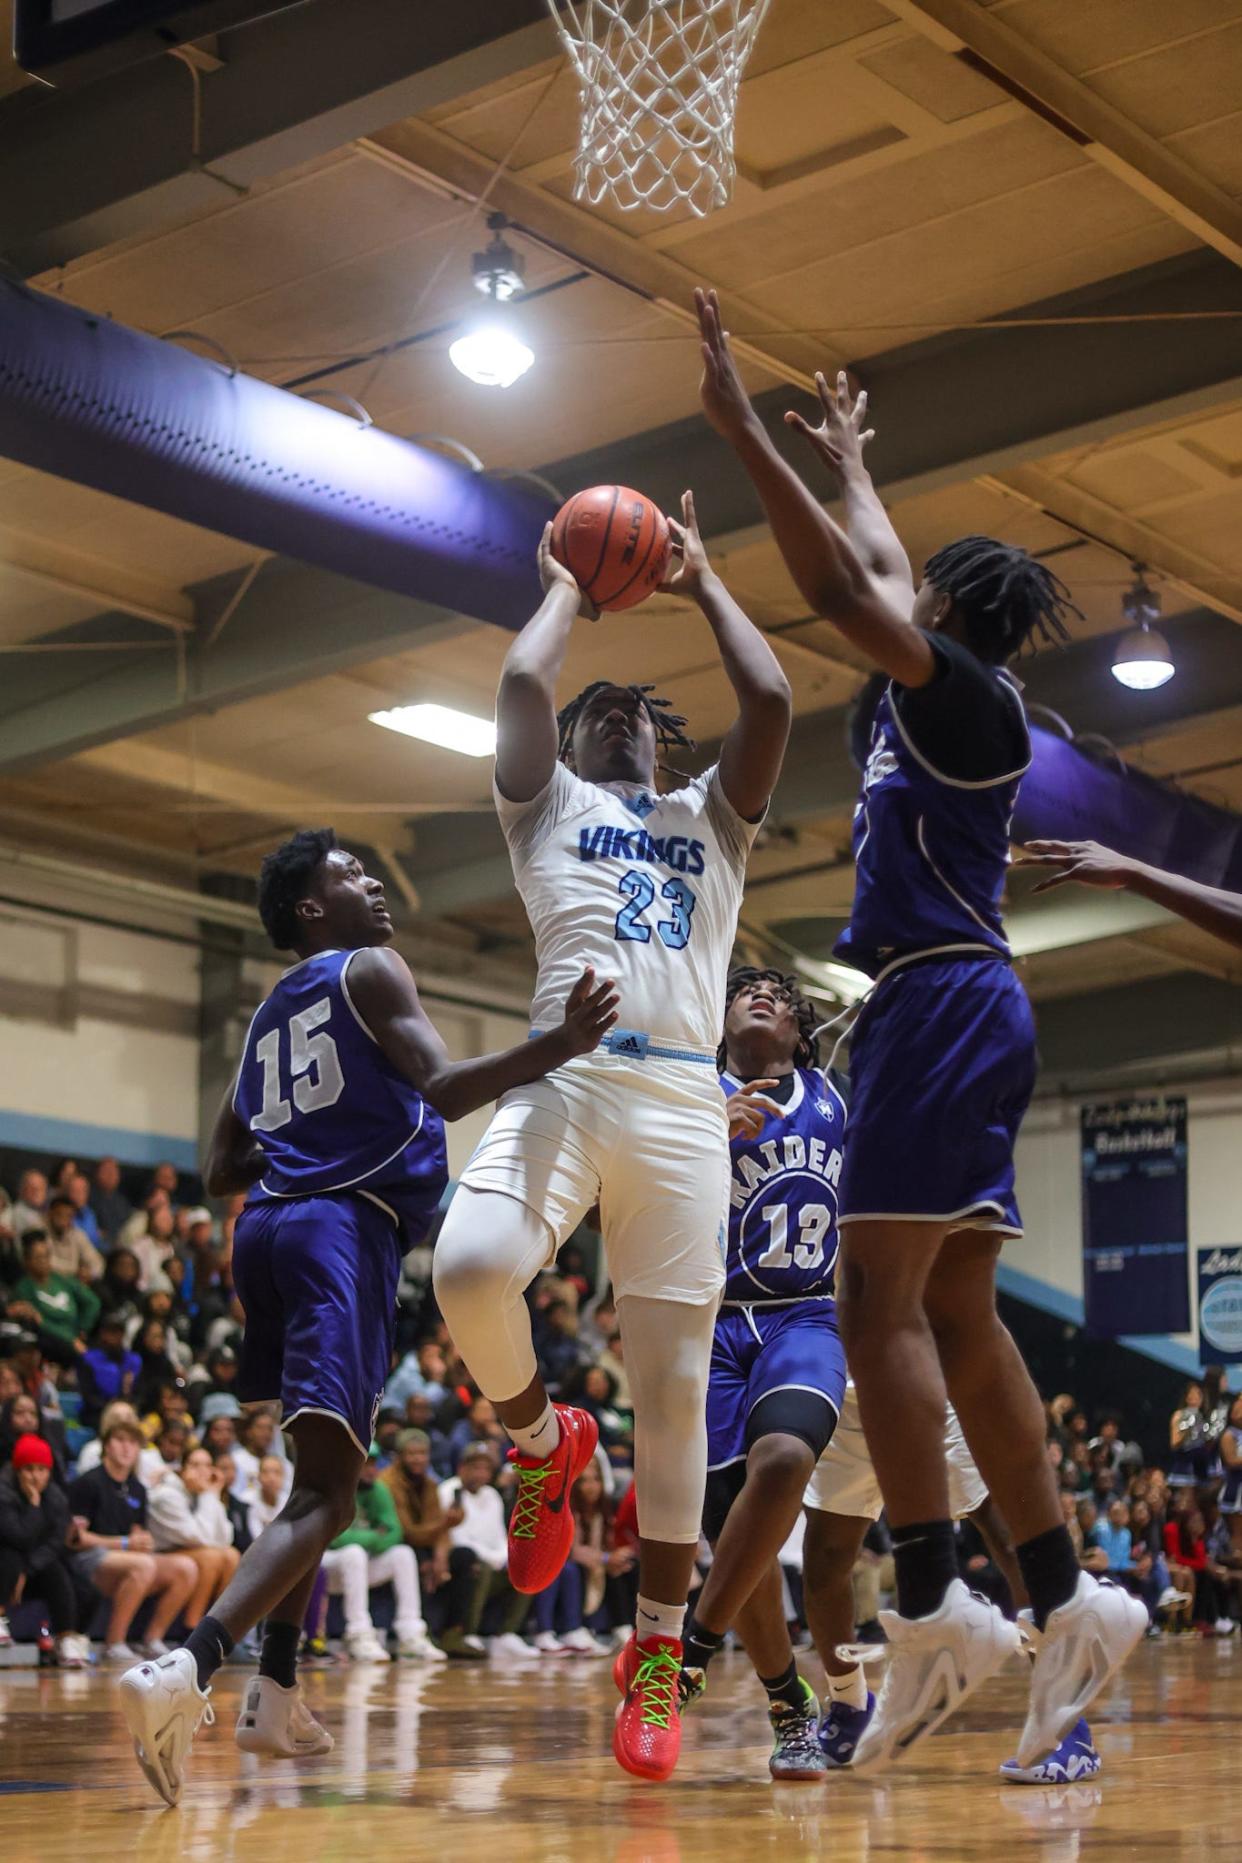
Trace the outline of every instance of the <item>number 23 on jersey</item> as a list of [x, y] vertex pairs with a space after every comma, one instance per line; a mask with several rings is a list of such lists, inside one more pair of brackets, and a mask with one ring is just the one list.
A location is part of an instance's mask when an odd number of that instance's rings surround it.
[[[619, 890], [630, 902], [621, 908], [616, 919], [615, 936], [620, 941], [650, 942], [653, 929], [644, 916], [656, 900], [656, 884], [651, 875], [640, 869], [631, 869], [620, 878]], [[692, 918], [696, 902], [695, 893], [683, 879], [671, 878], [659, 888], [659, 898], [669, 904], [671, 916], [659, 918], [655, 926], [656, 933], [667, 947], [674, 950], [684, 949], [690, 940]]]

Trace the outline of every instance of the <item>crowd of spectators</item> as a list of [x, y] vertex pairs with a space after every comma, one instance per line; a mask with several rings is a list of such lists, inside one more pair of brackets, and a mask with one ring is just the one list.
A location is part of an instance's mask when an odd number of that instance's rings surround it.
[[[83, 1170], [75, 1159], [21, 1172], [10, 1196], [0, 1187], [0, 1647], [17, 1632], [66, 1667], [160, 1651], [195, 1625], [227, 1583], [247, 1545], [271, 1524], [287, 1496], [291, 1470], [273, 1406], [242, 1407], [235, 1391], [242, 1319], [230, 1272], [237, 1199], [214, 1216], [170, 1163], [136, 1174], [108, 1157]], [[313, 1659], [381, 1662], [395, 1654], [429, 1662], [603, 1654], [624, 1639], [634, 1616], [638, 1546], [633, 1474], [633, 1413], [615, 1304], [572, 1241], [529, 1292], [539, 1370], [553, 1395], [589, 1410], [599, 1424], [600, 1448], [569, 1498], [576, 1526], [572, 1557], [555, 1584], [532, 1601], [507, 1580], [506, 1521], [517, 1483], [495, 1407], [476, 1390], [432, 1301], [429, 1247], [410, 1252], [401, 1283], [398, 1340], [352, 1522], [326, 1555], [307, 1619], [304, 1652]], [[1189, 1386], [1171, 1421], [1163, 1463], [1146, 1456], [1111, 1413], [1093, 1420], [1067, 1395], [1048, 1404], [1048, 1452], [1083, 1566], [1126, 1585], [1146, 1602], [1153, 1626], [1229, 1635], [1242, 1615], [1242, 1398], [1230, 1398], [1219, 1371]], [[892, 1566], [882, 1521], [870, 1531], [854, 1578], [860, 1635], [871, 1637]], [[959, 1543], [963, 1575], [1005, 1602], [1005, 1582], [968, 1522]], [[782, 1554], [790, 1626], [804, 1636], [798, 1532]], [[251, 1638], [235, 1654], [254, 1660]]]
[[[224, 1588], [247, 1545], [273, 1522], [289, 1490], [290, 1469], [274, 1406], [243, 1407], [235, 1392], [242, 1321], [231, 1278], [232, 1235], [240, 1198], [214, 1216], [171, 1163], [140, 1174], [107, 1157], [84, 1169], [73, 1159], [23, 1169], [0, 1195], [0, 1644], [38, 1640], [42, 1656], [68, 1667], [162, 1651], [196, 1624]], [[600, 1421], [601, 1452], [570, 1498], [578, 1528], [571, 1566], [551, 1593], [533, 1600], [514, 1591], [507, 1578], [507, 1517], [516, 1483], [496, 1410], [475, 1388], [430, 1300], [430, 1251], [413, 1251], [402, 1284], [400, 1338], [350, 1526], [327, 1552], [307, 1621], [306, 1652], [327, 1660], [332, 1629], [344, 1659], [377, 1663], [395, 1654], [430, 1662], [607, 1651], [632, 1621], [638, 1542], [631, 1487], [633, 1426], [615, 1307], [595, 1294], [582, 1251], [571, 1245], [531, 1294], [541, 1368], [552, 1390], [590, 1408]], [[235, 1654], [245, 1662], [255, 1655], [251, 1638]]]

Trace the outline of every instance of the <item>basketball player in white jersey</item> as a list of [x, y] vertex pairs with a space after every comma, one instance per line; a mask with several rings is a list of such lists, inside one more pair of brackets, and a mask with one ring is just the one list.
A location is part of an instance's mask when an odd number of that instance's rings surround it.
[[699, 1531], [706, 1472], [705, 1391], [723, 1269], [721, 1241], [730, 1179], [726, 1119], [714, 1063], [747, 856], [781, 767], [791, 713], [790, 688], [770, 648], [709, 568], [688, 492], [674, 534], [680, 563], [668, 587], [696, 602], [711, 629], [739, 707], [716, 764], [688, 783], [660, 791], [657, 756], [666, 745], [694, 748], [667, 706], [644, 686], [596, 682], [557, 715], [555, 690], [583, 593], [543, 542], [539, 559], [546, 600], [509, 650], [499, 687], [495, 801], [534, 934], [539, 969], [531, 1023], [540, 1030], [588, 962], [617, 981], [619, 1021], [593, 1059], [559, 1068], [537, 1087], [507, 1093], [462, 1179], [435, 1251], [435, 1292], [456, 1345], [514, 1441], [519, 1488], [510, 1528], [510, 1578], [519, 1590], [539, 1592], [558, 1574], [573, 1541], [568, 1492], [596, 1445], [596, 1423], [584, 1412], [551, 1404], [537, 1372], [524, 1290], [597, 1200], [636, 1415], [636, 1474], [641, 1547], [637, 1630], [616, 1666], [622, 1692], [613, 1750], [622, 1767], [644, 1778], [667, 1779], [678, 1757], [681, 1630]]

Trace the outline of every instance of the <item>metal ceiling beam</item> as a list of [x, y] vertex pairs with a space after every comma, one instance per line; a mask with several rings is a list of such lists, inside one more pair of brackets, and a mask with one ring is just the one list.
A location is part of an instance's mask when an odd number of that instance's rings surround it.
[[[1215, 254], [1199, 254], [1025, 307], [1030, 318], [1109, 316], [1122, 322], [1020, 326], [940, 338], [869, 359], [863, 371], [880, 427], [871, 463], [884, 496], [894, 500], [1242, 395], [1236, 322], [1221, 318], [1193, 325], [1194, 339], [1171, 342], [1164, 316], [1204, 310], [1242, 312], [1242, 277]], [[186, 680], [178, 672], [175, 643], [146, 655], [84, 655], [78, 691], [65, 676], [73, 656], [5, 658], [5, 703], [0, 718], [0, 769], [25, 768], [155, 727], [194, 710], [212, 709], [391, 651], [427, 625], [460, 626], [452, 617], [333, 576], [273, 561], [267, 565], [209, 654], [196, 637], [186, 644]], [[696, 484], [705, 529], [717, 552], [766, 534], [753, 488], [732, 454], [697, 415], [540, 468], [567, 488], [602, 482], [635, 483], [669, 509], [686, 483]], [[207, 630], [237, 584], [233, 577], [188, 591]], [[758, 398], [758, 408], [780, 446], [793, 445], [780, 419], [789, 397], [783, 388]], [[1181, 677], [1163, 694], [1148, 694], [1143, 703], [1152, 718], [1188, 686]], [[1080, 729], [1097, 724], [1097, 698], [1090, 720], [1072, 703], [1069, 712]], [[82, 634], [117, 626], [110, 614], [85, 625]], [[1046, 700], [1063, 711], [1067, 700], [1059, 694]], [[1106, 673], [1099, 688], [1114, 704]]]
[[175, 633], [193, 630], [196, 618], [193, 603], [181, 589], [164, 586], [142, 573], [91, 558], [47, 540], [8, 530], [0, 530], [0, 565], [21, 576], [62, 593], [153, 623]]
[[1242, 206], [1165, 144], [1139, 126], [977, 0], [885, 0], [888, 7], [942, 49], [965, 60], [1073, 142], [1086, 155], [1197, 238], [1216, 249], [1234, 265], [1242, 265]]
[[[412, 646], [450, 637], [464, 625], [461, 617], [443, 609], [369, 588], [349, 579], [287, 563], [272, 563], [257, 580], [227, 629], [213, 645], [200, 636], [154, 647], [149, 653], [93, 653], [77, 687], [68, 683], [61, 655], [24, 665], [13, 660], [0, 716], [0, 772], [18, 772], [190, 716], [204, 714]], [[208, 614], [232, 585], [233, 577], [202, 584], [193, 592], [203, 613]], [[95, 625], [107, 627], [110, 617], [99, 617]]]
[[555, 32], [542, 0], [489, 0], [486, 6], [393, 5], [391, 0], [349, 0], [349, 4], [307, 6], [220, 35], [221, 69], [193, 79], [202, 86], [201, 147], [192, 150], [192, 76], [175, 58], [155, 59], [77, 90], [52, 91], [29, 86], [0, 101], [0, 252], [27, 276], [123, 238], [228, 205], [256, 181], [333, 151], [357, 136], [528, 68], [557, 52]]
[[[507, 214], [516, 228], [604, 280], [625, 289], [680, 326], [697, 346], [698, 337], [692, 299], [694, 285], [704, 282], [695, 271], [589, 210], [502, 169], [491, 159], [426, 122], [406, 120], [360, 141], [359, 149], [418, 185], [474, 205], [485, 197], [489, 208]], [[788, 333], [781, 319], [759, 309], [739, 294], [721, 291], [721, 305], [739, 357], [794, 386], [814, 392], [814, 369], [845, 361], [821, 344]]]
[[[1239, 330], [1242, 317], [1242, 276], [1215, 253], [1196, 253], [1015, 308], [1005, 326], [946, 334], [867, 358], [853, 371], [868, 392], [878, 434], [868, 451], [868, 465], [887, 503], [897, 502], [1160, 423], [1183, 418], [1242, 396]], [[697, 413], [635, 436], [547, 463], [540, 470], [567, 490], [608, 481], [636, 484], [668, 509], [687, 483], [700, 488], [699, 513], [714, 550], [741, 548], [769, 534], [751, 482], [735, 457]], [[816, 472], [807, 450], [782, 422], [791, 397], [784, 387], [756, 397], [755, 406], [775, 444], [802, 471]]]
[[1192, 600], [1242, 624], [1242, 581], [1219, 565], [1180, 544], [1162, 532], [1037, 465], [1025, 465], [997, 475], [987, 475], [979, 481], [1039, 511], [1086, 538], [1098, 541], [1133, 561], [1140, 561], [1160, 579]]

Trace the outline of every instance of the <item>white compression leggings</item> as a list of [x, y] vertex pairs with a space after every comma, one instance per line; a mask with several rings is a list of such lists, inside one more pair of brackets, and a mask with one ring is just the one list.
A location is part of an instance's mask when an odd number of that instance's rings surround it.
[[[617, 1308], [625, 1365], [635, 1408], [635, 1472], [641, 1536], [662, 1543], [695, 1544], [699, 1537], [707, 1458], [705, 1402], [716, 1309], [713, 1302], [698, 1305], [625, 1294], [617, 1299]], [[536, 1274], [552, 1262], [556, 1240], [544, 1219], [511, 1196], [459, 1186], [438, 1239], [433, 1259], [435, 1295], [455, 1344], [483, 1393], [500, 1404], [526, 1390], [537, 1370], [524, 1291]]]

